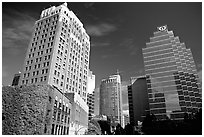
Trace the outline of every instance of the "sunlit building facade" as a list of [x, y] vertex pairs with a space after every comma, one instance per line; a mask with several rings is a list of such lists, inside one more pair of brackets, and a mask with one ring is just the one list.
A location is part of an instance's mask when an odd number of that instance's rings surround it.
[[[25, 85], [34, 84], [48, 84], [53, 86], [58, 89], [63, 93], [74, 93], [74, 101], [79, 107], [83, 109], [86, 114], [82, 114], [82, 111], [71, 109], [74, 111], [73, 115], [83, 115], [85, 121], [80, 121], [75, 119], [71, 119], [70, 134], [77, 134], [84, 130], [88, 127], [88, 116], [87, 95], [87, 79], [89, 67], [90, 41], [90, 39], [84, 28], [82, 23], [72, 11], [67, 8], [67, 2], [63, 4], [58, 6], [57, 7], [53, 6], [42, 11], [40, 19], [35, 22], [31, 40], [29, 45], [25, 59], [23, 68], [20, 79], [20, 85], [27, 84]], [[79, 131], [77, 130], [83, 127], [85, 128]]]
[[201, 97], [199, 93], [201, 89], [200, 83], [198, 81], [198, 77], [196, 68], [191, 51], [191, 50], [186, 48], [185, 44], [179, 41], [179, 37], [175, 37], [172, 31], [168, 30], [167, 26], [158, 27], [156, 32], [154, 32], [154, 36], [150, 38], [150, 42], [146, 43], [146, 48], [143, 48], [143, 52], [144, 62], [148, 92], [149, 103], [150, 109], [150, 113], [154, 114], [158, 119], [165, 119], [167, 115], [170, 119], [183, 119], [185, 111], [187, 113], [196, 112], [201, 106]]
[[95, 98], [94, 94], [96, 93], [94, 93], [95, 87], [95, 76], [90, 69], [88, 72], [88, 81], [87, 85], [88, 83], [87, 92], [87, 104], [89, 108], [88, 120], [92, 120], [91, 119], [94, 115], [94, 106]]

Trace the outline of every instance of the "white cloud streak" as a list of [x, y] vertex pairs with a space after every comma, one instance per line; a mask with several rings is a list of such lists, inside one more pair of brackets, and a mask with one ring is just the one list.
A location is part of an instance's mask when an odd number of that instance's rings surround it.
[[3, 48], [15, 48], [24, 47], [28, 44], [31, 37], [33, 25], [34, 25], [35, 19], [32, 17], [24, 13], [20, 13], [20, 12], [14, 10], [10, 10], [9, 12], [10, 14], [5, 13], [3, 14], [2, 33], [2, 44]]
[[89, 35], [94, 36], [100, 37], [101, 36], [107, 35], [112, 32], [117, 30], [117, 27], [115, 25], [107, 23], [99, 23], [101, 24], [93, 25], [87, 25], [86, 29]]

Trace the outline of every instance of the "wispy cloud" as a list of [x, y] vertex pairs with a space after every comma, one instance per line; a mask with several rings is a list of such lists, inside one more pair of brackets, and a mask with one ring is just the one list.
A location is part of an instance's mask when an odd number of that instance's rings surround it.
[[128, 38], [124, 39], [121, 43], [120, 46], [124, 47], [129, 51], [130, 55], [134, 55], [137, 54], [139, 48], [138, 48], [135, 40], [133, 39], [135, 38]]
[[4, 78], [8, 76], [8, 72], [7, 71], [8, 67], [7, 66], [3, 66], [2, 64], [2, 78]]
[[110, 45], [112, 43], [106, 42], [92, 42], [91, 45], [93, 47], [105, 47]]
[[88, 25], [87, 24], [86, 29], [89, 35], [94, 36], [98, 36], [96, 37], [107, 35], [112, 32], [117, 30], [117, 27], [115, 25], [107, 23], [99, 23], [101, 24], [92, 25]]
[[3, 17], [2, 30], [2, 44], [3, 48], [14, 48], [25, 47], [28, 45], [32, 31], [33, 26], [35, 21], [35, 19], [25, 13], [21, 13], [15, 10], [9, 10], [8, 12], [4, 13], [3, 12], [2, 19]]
[[117, 55], [119, 54], [105, 54], [107, 55], [102, 55], [101, 58], [104, 59], [115, 57], [119, 56]]
[[94, 2], [87, 2], [84, 4], [85, 8], [92, 8], [94, 4]]

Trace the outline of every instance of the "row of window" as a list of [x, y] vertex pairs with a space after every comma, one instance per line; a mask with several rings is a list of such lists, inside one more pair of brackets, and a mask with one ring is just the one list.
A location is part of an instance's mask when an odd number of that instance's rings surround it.
[[[69, 17], [67, 18], [70, 18], [70, 21], [66, 20], [63, 16], [62, 22], [63, 20], [63, 25], [62, 23], [63, 27], [67, 28], [65, 29], [70, 29], [71, 27], [71, 31], [74, 36], [81, 42], [84, 41], [84, 38], [81, 37], [83, 36], [82, 33], [81, 29], [74, 19], [72, 20], [73, 19]], [[67, 25], [68, 23], [69, 21], [69, 26]]]
[[[46, 42], [47, 38], [46, 39], [47, 35], [47, 34], [49, 30], [48, 29], [44, 29], [43, 31], [42, 29], [42, 33], [46, 33], [45, 34], [41, 36], [45, 39], [40, 39], [42, 40], [38, 41], [39, 36], [38, 38], [39, 34], [40, 36], [40, 31], [36, 32], [34, 35], [33, 41], [31, 45], [32, 47], [37, 45], [39, 41], [41, 45], [42, 44]], [[52, 34], [49, 38], [48, 41], [50, 41], [54, 40], [54, 36], [51, 36], [55, 34], [55, 31], [53, 31], [49, 33]], [[55, 25], [56, 26], [52, 26], [51, 29], [52, 30], [56, 29], [57, 26]]]
[[31, 84], [39, 82], [42, 82], [47, 80], [47, 76], [43, 76], [39, 78], [34, 78], [30, 79], [30, 83], [28, 79], [24, 80], [22, 80], [22, 84], [26, 84], [31, 83]]
[[[74, 91], [74, 87], [77, 87], [78, 87], [80, 91], [81, 89], [81, 86], [83, 90], [84, 91], [86, 91], [86, 84], [87, 84], [84, 80], [84, 84], [83, 82], [84, 86], [82, 86], [80, 85], [82, 84], [79, 84], [73, 80], [72, 82], [71, 78], [69, 82], [67, 82], [66, 87], [66, 89], [70, 91]], [[63, 87], [64, 86], [64, 82], [63, 81], [59, 81], [61, 80], [55, 77], [53, 77], [53, 83], [59, 85], [57, 84], [61, 84], [59, 86]], [[64, 79], [64, 75], [62, 75], [61, 79]], [[55, 70], [56, 75], [59, 75], [59, 71], [58, 74]], [[77, 88], [76, 88], [76, 92], [77, 92]], [[69, 78], [66, 79], [69, 80]], [[83, 95], [86, 96], [86, 94]], [[79, 80], [81, 80], [80, 78]]]
[[[39, 70], [35, 71], [33, 71], [32, 76], [38, 76], [39, 74]], [[48, 69], [42, 69], [41, 72], [41, 74], [47, 74], [48, 73]], [[30, 75], [29, 71], [28, 73], [24, 73], [23, 78], [29, 77]]]
[[[55, 99], [54, 106], [53, 114], [52, 119], [55, 121], [56, 120], [62, 124], [65, 123], [63, 124], [69, 125], [70, 121], [70, 117], [71, 109], [70, 109], [66, 106], [60, 102], [59, 102], [56, 100]], [[54, 134], [53, 132], [52, 134]]]
[[35, 29], [35, 31], [40, 31], [38, 30], [46, 29], [50, 27], [50, 25], [55, 26], [53, 25], [57, 25], [58, 20], [54, 21], [53, 21], [49, 23], [47, 23], [43, 25], [38, 25], [40, 26], [37, 25]]
[[[41, 66], [41, 64], [35, 64], [33, 68], [33, 69], [37, 69], [38, 67], [38, 70]], [[46, 67], [49, 66], [49, 62], [44, 62], [42, 67]], [[25, 71], [30, 71], [31, 70], [31, 66], [26, 66], [25, 69]]]
[[56, 124], [57, 125], [53, 124], [52, 123], [51, 134], [52, 135], [68, 135], [69, 133], [69, 127], [64, 126]]
[[37, 23], [37, 27], [44, 25], [42, 24], [47, 24], [51, 22], [51, 21], [55, 21], [58, 20], [59, 15], [54, 15], [56, 16], [53, 16], [44, 20], [42, 20]]

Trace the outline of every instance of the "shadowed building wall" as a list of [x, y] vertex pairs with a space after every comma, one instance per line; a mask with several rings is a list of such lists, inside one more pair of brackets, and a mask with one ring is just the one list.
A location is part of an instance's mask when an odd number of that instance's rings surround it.
[[134, 123], [132, 124], [137, 125], [138, 121], [143, 121], [143, 119], [149, 111], [149, 106], [148, 95], [147, 90], [146, 77], [138, 77], [134, 82], [132, 85], [128, 86], [128, 98], [129, 106], [130, 123]]

